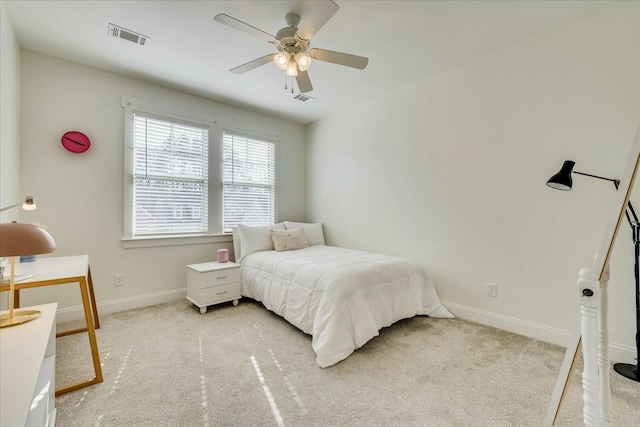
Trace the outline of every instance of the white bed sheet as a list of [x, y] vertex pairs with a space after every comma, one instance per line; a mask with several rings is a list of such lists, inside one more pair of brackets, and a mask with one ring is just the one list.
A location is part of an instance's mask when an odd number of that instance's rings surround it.
[[320, 367], [328, 367], [344, 359], [372, 338], [378, 335], [379, 330], [399, 320], [417, 315], [446, 318], [454, 317], [441, 303], [431, 280], [417, 263], [400, 258], [323, 245], [315, 245], [304, 249], [282, 252], [270, 251], [254, 252], [242, 260], [242, 294], [262, 302], [266, 308], [276, 313], [304, 332], [312, 336], [312, 346], [317, 356], [316, 361]]

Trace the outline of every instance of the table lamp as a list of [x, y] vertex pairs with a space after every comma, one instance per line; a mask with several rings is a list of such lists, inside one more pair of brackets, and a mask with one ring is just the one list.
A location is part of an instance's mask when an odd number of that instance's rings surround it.
[[30, 255], [34, 255], [53, 252], [55, 249], [55, 242], [52, 236], [45, 230], [34, 225], [14, 222], [0, 224], [0, 257], [10, 257], [10, 278], [9, 301], [9, 312], [0, 314], [0, 328], [11, 326], [27, 322], [40, 316], [40, 312], [36, 310], [14, 310], [15, 272], [15, 256]]

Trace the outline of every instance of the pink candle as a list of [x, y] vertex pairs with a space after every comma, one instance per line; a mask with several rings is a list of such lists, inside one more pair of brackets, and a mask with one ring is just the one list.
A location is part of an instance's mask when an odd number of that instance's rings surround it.
[[229, 253], [228, 249], [221, 249], [217, 250], [217, 262], [220, 263], [225, 263], [229, 261]]

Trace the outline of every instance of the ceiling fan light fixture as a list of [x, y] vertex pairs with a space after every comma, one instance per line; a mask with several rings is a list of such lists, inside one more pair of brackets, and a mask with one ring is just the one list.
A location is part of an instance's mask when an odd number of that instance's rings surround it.
[[295, 56], [295, 60], [298, 65], [299, 69], [304, 72], [305, 71], [309, 68], [312, 62], [312, 59], [310, 54], [306, 52], [300, 52]]
[[294, 60], [290, 60], [287, 64], [285, 72], [286, 75], [289, 76], [293, 77], [298, 76], [298, 68], [297, 64]]
[[281, 53], [274, 55], [273, 59], [275, 64], [278, 68], [282, 70], [286, 70], [289, 62], [290, 58], [289, 54], [286, 52], [281, 52]]
[[276, 66], [285, 73], [285, 89], [288, 89], [288, 81], [291, 80], [291, 89], [293, 94], [293, 77], [295, 77], [301, 93], [311, 92], [313, 88], [307, 72], [312, 62], [321, 61], [362, 70], [366, 68], [368, 62], [368, 58], [345, 53], [316, 48], [310, 49], [311, 40], [314, 36], [340, 8], [333, 0], [317, 0], [311, 10], [303, 20], [298, 14], [290, 13], [285, 16], [287, 26], [278, 30], [275, 36], [244, 22], [225, 14], [219, 14], [214, 17], [214, 21], [266, 41], [278, 49], [277, 53], [268, 54], [254, 60], [233, 68], [229, 71], [235, 74], [242, 74], [273, 61]]

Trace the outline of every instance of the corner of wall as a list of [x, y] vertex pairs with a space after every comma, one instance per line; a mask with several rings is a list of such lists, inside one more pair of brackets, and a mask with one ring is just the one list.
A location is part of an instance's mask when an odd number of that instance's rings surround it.
[[[19, 165], [20, 147], [20, 136], [19, 132], [20, 116], [20, 49], [10, 20], [4, 2], [0, 2], [0, 154], [0, 207], [4, 207], [18, 202], [20, 198], [20, 169]], [[19, 213], [15, 207], [4, 212], [0, 216], [1, 221], [16, 219]]]

